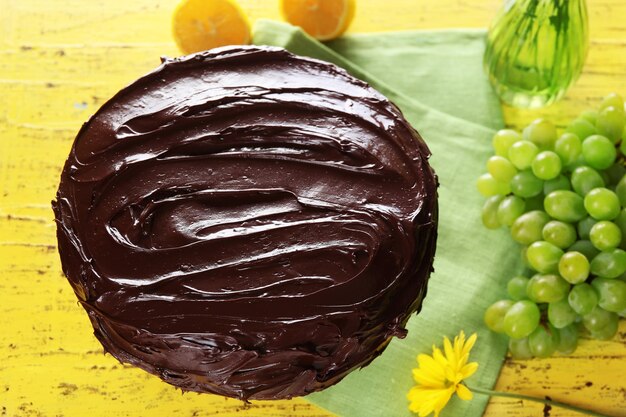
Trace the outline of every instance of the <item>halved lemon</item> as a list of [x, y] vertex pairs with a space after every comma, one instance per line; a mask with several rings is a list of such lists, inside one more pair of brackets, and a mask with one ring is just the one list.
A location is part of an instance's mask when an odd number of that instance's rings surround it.
[[281, 0], [280, 4], [283, 17], [290, 23], [300, 27], [309, 34], [319, 40], [329, 40], [337, 37], [344, 33], [350, 24], [354, 16], [355, 6], [355, 0]]
[[227, 45], [238, 45], [250, 43], [251, 37], [249, 23], [245, 15], [234, 0], [183, 0], [177, 7], [173, 16], [173, 35], [178, 46], [183, 53], [188, 54]]

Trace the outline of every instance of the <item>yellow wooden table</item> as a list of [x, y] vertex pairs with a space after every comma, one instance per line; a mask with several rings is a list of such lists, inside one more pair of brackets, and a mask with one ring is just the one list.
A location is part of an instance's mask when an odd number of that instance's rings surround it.
[[[170, 15], [176, 1], [148, 0], [0, 0], [0, 315], [0, 416], [55, 416], [76, 417], [125, 416], [279, 416], [306, 417], [331, 415], [301, 399], [277, 402], [257, 402], [251, 405], [211, 395], [184, 394], [137, 369], [123, 366], [104, 354], [61, 271], [56, 250], [55, 228], [50, 203], [57, 186], [60, 170], [74, 137], [82, 122], [119, 88], [156, 66], [160, 55], [178, 55], [170, 36]], [[622, 321], [619, 334], [612, 342], [583, 341], [575, 355], [544, 360], [506, 362], [496, 388], [534, 395], [546, 395], [620, 416], [626, 416], [626, 324]], [[561, 125], [585, 108], [597, 105], [602, 95], [613, 90], [626, 94], [626, 0], [589, 0], [592, 44], [584, 74], [563, 101], [547, 109], [534, 112], [505, 109], [507, 124], [518, 128], [539, 115], [548, 116]], [[359, 0], [352, 32], [452, 27], [486, 27], [500, 0]], [[518, 401], [495, 399], [489, 404], [486, 417], [542, 416], [542, 407]], [[244, 0], [240, 2], [251, 18], [278, 17], [277, 0]], [[551, 417], [575, 416], [570, 412], [552, 410]]]

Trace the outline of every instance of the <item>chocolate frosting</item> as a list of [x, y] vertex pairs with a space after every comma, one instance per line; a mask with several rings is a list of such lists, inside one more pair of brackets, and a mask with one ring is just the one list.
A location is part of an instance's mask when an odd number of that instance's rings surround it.
[[419, 135], [384, 96], [332, 64], [293, 55], [280, 48], [239, 46], [218, 49], [176, 59], [165, 59], [160, 67], [114, 95], [79, 131], [63, 171], [54, 207], [62, 267], [106, 351], [125, 363], [133, 364], [184, 390], [214, 393], [244, 399], [275, 399], [304, 395], [334, 384], [350, 372], [371, 362], [394, 336], [403, 337], [408, 316], [420, 309], [435, 251], [437, 213], [436, 178], [428, 163], [429, 151]]

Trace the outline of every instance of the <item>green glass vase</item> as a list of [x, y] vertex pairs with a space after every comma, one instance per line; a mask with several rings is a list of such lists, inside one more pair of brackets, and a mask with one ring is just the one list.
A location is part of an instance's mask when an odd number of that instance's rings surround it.
[[506, 0], [491, 26], [488, 33], [484, 64], [492, 84], [503, 102], [516, 107], [531, 108], [541, 107], [554, 102], [564, 95], [569, 86], [578, 78], [582, 70], [587, 53], [589, 43], [587, 10], [585, 0]]

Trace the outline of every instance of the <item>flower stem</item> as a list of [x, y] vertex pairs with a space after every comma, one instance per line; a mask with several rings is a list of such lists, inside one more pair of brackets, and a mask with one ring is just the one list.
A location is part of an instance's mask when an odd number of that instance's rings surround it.
[[494, 397], [507, 397], [536, 402], [577, 412], [583, 414], [595, 417], [612, 417], [607, 415], [568, 404], [557, 401], [519, 394], [513, 393], [489, 390], [471, 386], [467, 386], [471, 391], [482, 394]]

